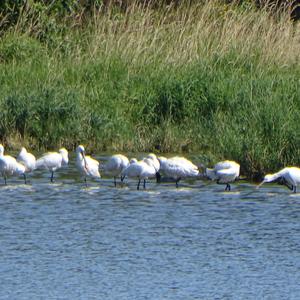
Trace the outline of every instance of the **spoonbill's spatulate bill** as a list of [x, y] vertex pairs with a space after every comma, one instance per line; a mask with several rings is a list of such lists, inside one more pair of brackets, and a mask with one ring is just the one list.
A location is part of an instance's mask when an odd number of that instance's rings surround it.
[[117, 177], [121, 176], [121, 182], [122, 182], [124, 178], [121, 174], [123, 170], [127, 168], [129, 164], [129, 161], [127, 157], [121, 154], [117, 154], [110, 157], [104, 167], [104, 169], [105, 173], [110, 175], [114, 177], [114, 182], [115, 188], [117, 184], [116, 179]]
[[267, 174], [264, 178], [260, 185], [257, 187], [259, 187], [265, 183], [274, 182], [278, 182], [285, 185], [291, 190], [295, 193], [297, 192], [297, 187], [300, 183], [300, 169], [297, 167], [287, 167], [274, 174]]
[[69, 160], [68, 157], [68, 152], [65, 148], [61, 148], [58, 152], [50, 152], [46, 153], [40, 158], [36, 161], [36, 168], [43, 168], [48, 170], [52, 173], [50, 179], [52, 183], [54, 180], [54, 172], [63, 166], [67, 165]]
[[230, 191], [231, 189], [230, 182], [234, 182], [238, 177], [240, 173], [240, 165], [237, 163], [233, 161], [226, 160], [218, 163], [212, 169], [208, 168], [206, 170], [206, 175], [209, 179], [214, 180], [219, 184], [226, 184], [225, 192], [226, 190]]
[[99, 166], [99, 162], [91, 157], [85, 155], [85, 150], [84, 146], [80, 145], [79, 145], [76, 150], [76, 165], [79, 171], [84, 177], [85, 184], [87, 185], [87, 177], [98, 178], [100, 178]]

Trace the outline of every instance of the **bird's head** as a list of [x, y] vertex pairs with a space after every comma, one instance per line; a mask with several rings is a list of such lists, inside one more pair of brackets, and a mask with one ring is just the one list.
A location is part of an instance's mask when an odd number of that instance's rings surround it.
[[131, 158], [130, 162], [128, 163], [133, 164], [138, 162], [136, 158]]
[[76, 150], [76, 153], [79, 153], [84, 154], [85, 153], [85, 149], [83, 145], [79, 145]]
[[147, 158], [154, 160], [158, 158], [157, 157], [154, 153], [149, 153], [151, 154], [148, 154]]
[[264, 183], [268, 183], [273, 181], [277, 179], [278, 177], [275, 178], [273, 174], [269, 174], [265, 175], [265, 176], [263, 180], [257, 187], [258, 188], [264, 184]]
[[25, 153], [27, 153], [27, 151], [25, 147], [22, 147], [20, 152]]

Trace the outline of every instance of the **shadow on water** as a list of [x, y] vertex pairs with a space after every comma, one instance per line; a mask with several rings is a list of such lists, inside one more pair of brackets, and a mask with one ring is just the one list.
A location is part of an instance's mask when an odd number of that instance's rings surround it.
[[127, 180], [125, 184], [114, 188], [112, 178], [103, 178], [99, 182], [89, 181], [86, 188], [72, 166], [57, 173], [55, 183], [51, 184], [47, 172], [40, 171], [30, 178], [31, 182], [28, 186], [19, 179], [12, 179], [7, 186], [0, 186], [1, 269], [0, 278], [1, 284], [0, 299], [32, 298], [137, 299], [297, 299], [300, 295], [299, 281], [300, 277], [299, 236], [300, 194], [292, 194], [287, 190], [273, 184], [258, 189], [251, 183], [233, 184], [231, 192], [224, 192], [224, 187], [210, 182], [196, 181], [183, 181], [177, 190], [173, 183], [156, 184], [153, 180], [148, 182], [146, 190], [136, 191], [136, 180]]

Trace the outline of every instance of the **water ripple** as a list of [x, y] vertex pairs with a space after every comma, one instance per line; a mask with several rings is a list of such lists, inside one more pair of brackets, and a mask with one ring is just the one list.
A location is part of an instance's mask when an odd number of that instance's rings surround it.
[[146, 190], [136, 191], [136, 181], [130, 181], [114, 189], [112, 179], [104, 179], [99, 182], [88, 182], [88, 188], [74, 175], [69, 179], [65, 174], [57, 175], [55, 184], [49, 184], [48, 174], [33, 176], [29, 185], [24, 185], [18, 180], [9, 181], [9, 185], [0, 187], [0, 246], [1, 256], [0, 263], [1, 299], [74, 299], [266, 299], [299, 299], [300, 262], [299, 247], [300, 218], [299, 194], [292, 194], [281, 187], [269, 186], [257, 190], [253, 184], [234, 185], [231, 192], [225, 193], [220, 186], [198, 182], [185, 182], [177, 189], [171, 184], [157, 184], [149, 181]]

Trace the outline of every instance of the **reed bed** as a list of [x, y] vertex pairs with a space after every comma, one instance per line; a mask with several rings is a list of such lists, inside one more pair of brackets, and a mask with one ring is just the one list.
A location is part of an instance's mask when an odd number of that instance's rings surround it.
[[22, 144], [38, 149], [58, 147], [63, 145], [73, 150], [79, 142], [96, 151], [143, 151], [193, 153], [195, 158], [205, 164], [211, 164], [221, 159], [234, 159], [242, 164], [242, 171], [253, 177], [286, 165], [300, 165], [299, 117], [300, 107], [300, 26], [291, 22], [286, 14], [272, 15], [266, 10], [258, 10], [250, 5], [225, 5], [217, 1], [205, 1], [191, 6], [169, 7], [158, 9], [132, 4], [125, 12], [112, 7], [105, 11], [95, 11], [88, 16], [81, 14], [60, 20], [55, 17], [32, 13], [30, 8], [24, 9], [16, 24], [1, 32], [0, 55], [0, 138], [8, 147], [17, 148]]

